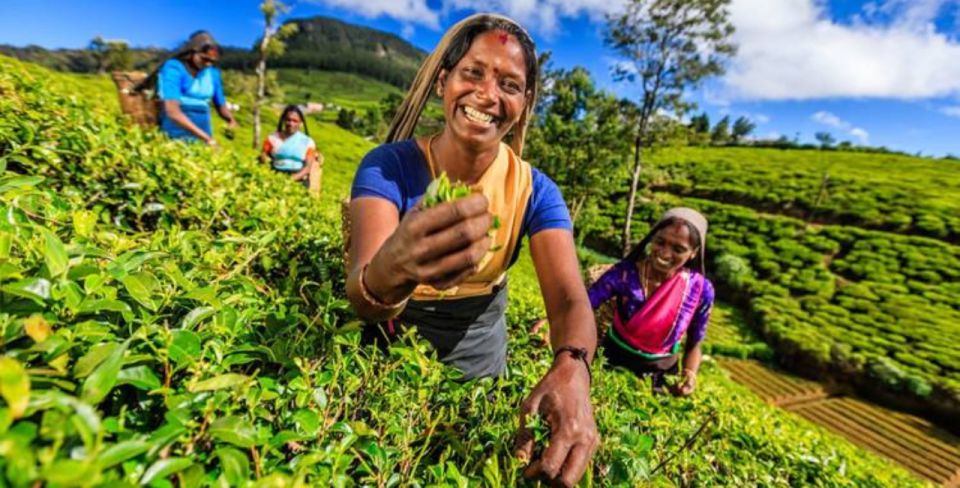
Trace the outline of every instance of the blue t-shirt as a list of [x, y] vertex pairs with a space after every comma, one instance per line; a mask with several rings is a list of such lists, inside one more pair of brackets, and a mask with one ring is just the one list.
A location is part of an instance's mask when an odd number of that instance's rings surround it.
[[[401, 218], [419, 202], [431, 180], [428, 164], [414, 139], [381, 145], [368, 152], [360, 164], [353, 181], [351, 198], [374, 196], [388, 200], [397, 207]], [[521, 236], [531, 236], [545, 229], [561, 229], [572, 230], [572, 224], [567, 207], [557, 186], [547, 175], [532, 167], [532, 191], [521, 228]], [[519, 241], [511, 263], [517, 258], [520, 248]]]
[[199, 71], [196, 77], [192, 76], [184, 64], [178, 59], [168, 59], [162, 66], [158, 74], [157, 89], [158, 95], [161, 100], [178, 100], [183, 108], [207, 109], [211, 98], [217, 107], [221, 106], [225, 103], [225, 99], [220, 72], [216, 67], [207, 67]]

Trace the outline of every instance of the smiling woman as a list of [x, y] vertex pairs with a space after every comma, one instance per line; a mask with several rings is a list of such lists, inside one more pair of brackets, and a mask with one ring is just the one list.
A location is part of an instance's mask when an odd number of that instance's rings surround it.
[[[528, 236], [550, 323], [556, 361], [522, 405], [520, 426], [526, 426], [527, 415], [543, 415], [551, 427], [551, 440], [541, 456], [530, 463], [525, 475], [572, 487], [580, 478], [599, 441], [589, 398], [589, 365], [596, 342], [596, 332], [587, 295], [580, 278], [568, 211], [554, 182], [520, 158], [528, 118], [536, 95], [537, 57], [530, 36], [510, 18], [483, 14], [466, 18], [448, 31], [435, 51], [425, 61], [394, 120], [386, 143], [367, 154], [355, 176], [350, 206], [351, 242], [347, 295], [358, 314], [370, 322], [364, 333], [369, 342], [386, 343], [407, 327], [415, 326], [418, 334], [433, 345], [442, 361], [462, 371], [467, 378], [499, 376], [506, 370], [506, 269], [516, 260], [523, 236]], [[462, 198], [427, 208], [420, 202], [431, 180], [444, 173], [453, 181], [471, 185], [476, 191]], [[428, 137], [409, 139], [430, 94], [441, 97], [445, 123], [442, 132]], [[530, 461], [533, 451], [533, 436], [523, 427], [518, 438], [518, 455]], [[502, 224], [491, 228], [496, 214]], [[511, 132], [510, 146], [503, 142]]]
[[679, 207], [667, 211], [628, 256], [605, 272], [590, 288], [589, 295], [593, 307], [597, 308], [609, 300], [617, 301], [613, 313], [613, 324], [604, 340], [604, 352], [611, 366], [624, 367], [643, 377], [650, 376], [654, 392], [660, 393], [665, 385], [664, 374], [678, 372], [680, 343], [683, 336], [687, 337], [683, 360], [682, 381], [673, 393], [686, 396], [694, 392], [701, 359], [701, 346], [714, 302], [714, 288], [704, 274], [705, 242], [708, 224], [705, 217], [693, 209]]

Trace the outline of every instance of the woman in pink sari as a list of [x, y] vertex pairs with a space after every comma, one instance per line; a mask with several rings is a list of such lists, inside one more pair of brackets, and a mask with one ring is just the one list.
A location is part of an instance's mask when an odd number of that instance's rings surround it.
[[589, 297], [594, 310], [611, 299], [615, 300], [613, 324], [602, 341], [608, 365], [625, 367], [640, 376], [651, 376], [654, 392], [662, 392], [665, 385], [664, 375], [678, 373], [681, 339], [686, 335], [682, 366], [682, 380], [673, 393], [685, 396], [693, 394], [701, 358], [700, 344], [705, 335], [714, 300], [714, 287], [704, 275], [704, 266], [707, 220], [697, 211], [687, 208], [675, 208], [666, 212], [630, 254], [603, 274], [589, 289]]

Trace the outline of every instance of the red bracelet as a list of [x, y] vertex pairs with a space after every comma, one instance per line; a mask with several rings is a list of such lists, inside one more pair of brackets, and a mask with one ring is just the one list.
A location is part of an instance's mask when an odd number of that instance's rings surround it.
[[397, 303], [393, 304], [386, 303], [378, 298], [370, 291], [365, 282], [366, 270], [370, 263], [366, 263], [361, 269], [359, 280], [359, 286], [361, 294], [366, 301], [378, 308], [386, 310], [394, 310], [402, 307], [407, 303], [410, 298], [409, 296]]
[[590, 363], [588, 361], [588, 352], [586, 348], [581, 347], [579, 348], [571, 346], [564, 346], [557, 349], [554, 353], [554, 361], [562, 353], [566, 352], [570, 353], [572, 358], [576, 360], [581, 360], [585, 366], [587, 371], [590, 384], [592, 384], [592, 375]]

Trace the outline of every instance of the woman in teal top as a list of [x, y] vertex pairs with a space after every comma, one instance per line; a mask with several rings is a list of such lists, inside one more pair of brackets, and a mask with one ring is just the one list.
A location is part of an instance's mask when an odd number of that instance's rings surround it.
[[303, 112], [297, 105], [288, 105], [281, 114], [276, 132], [268, 136], [264, 141], [260, 160], [271, 165], [275, 171], [289, 174], [293, 180], [301, 182], [305, 187], [309, 187], [310, 178], [311, 174], [316, 174], [315, 178], [319, 179], [323, 157], [318, 152], [314, 140], [309, 136], [309, 132]]
[[193, 34], [185, 45], [171, 58], [164, 62], [159, 70], [157, 78], [157, 93], [163, 103], [160, 115], [160, 129], [173, 139], [200, 140], [209, 145], [216, 145], [212, 131], [209, 104], [212, 99], [221, 118], [228, 122], [230, 128], [236, 127], [236, 121], [227, 107], [219, 69], [214, 66], [219, 58], [219, 48], [210, 34], [204, 31], [200, 31]]

